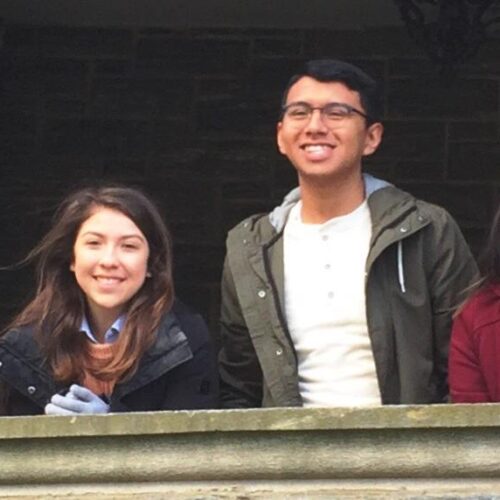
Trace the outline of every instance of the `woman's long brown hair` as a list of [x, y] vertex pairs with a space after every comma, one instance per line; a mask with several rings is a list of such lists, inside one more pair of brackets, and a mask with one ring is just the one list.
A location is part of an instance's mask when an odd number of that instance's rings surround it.
[[485, 285], [490, 284], [500, 284], [500, 203], [494, 216], [486, 244], [481, 254], [479, 261], [479, 265], [482, 277]]
[[491, 225], [485, 246], [480, 253], [478, 261], [480, 276], [477, 280], [464, 291], [466, 297], [463, 301], [457, 308], [453, 316], [457, 317], [471, 297], [482, 290], [492, 285], [496, 285], [500, 284], [500, 205], [499, 205]]
[[168, 231], [156, 207], [146, 196], [136, 189], [120, 187], [84, 188], [67, 197], [56, 211], [52, 227], [40, 242], [22, 262], [37, 262], [37, 285], [35, 297], [12, 322], [8, 329], [24, 326], [34, 327], [35, 336], [56, 380], [67, 383], [80, 380], [85, 361], [86, 337], [79, 332], [85, 310], [85, 297], [78, 285], [70, 267], [73, 257], [73, 248], [79, 230], [84, 221], [99, 207], [114, 209], [129, 217], [146, 237], [149, 247], [148, 269], [150, 276], [128, 304], [126, 322], [116, 343], [115, 357], [109, 365], [94, 375], [103, 380], [115, 379], [119, 381], [129, 377], [134, 373], [143, 354], [153, 343], [163, 314], [171, 308], [174, 296], [172, 269], [172, 245]]

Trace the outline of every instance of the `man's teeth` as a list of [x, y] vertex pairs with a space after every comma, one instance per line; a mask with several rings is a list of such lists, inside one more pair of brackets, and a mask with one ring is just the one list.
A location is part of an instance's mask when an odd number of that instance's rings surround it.
[[329, 146], [323, 145], [308, 145], [303, 148], [308, 152], [313, 153], [318, 153], [323, 151]]

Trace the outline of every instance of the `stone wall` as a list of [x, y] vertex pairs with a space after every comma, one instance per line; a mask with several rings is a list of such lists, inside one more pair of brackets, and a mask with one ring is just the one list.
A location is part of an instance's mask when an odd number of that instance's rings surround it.
[[[302, 60], [320, 57], [344, 58], [360, 65], [384, 82], [386, 138], [378, 153], [367, 162], [367, 170], [391, 180], [421, 197], [446, 206], [457, 219], [474, 249], [478, 250], [500, 192], [500, 39], [487, 43], [474, 61], [462, 66], [452, 87], [441, 84], [434, 68], [402, 29], [390, 28], [353, 31], [246, 29], [99, 29], [7, 25], [0, 54], [0, 102], [1, 226], [0, 266], [18, 261], [45, 231], [55, 206], [64, 194], [82, 184], [98, 180], [115, 181], [141, 187], [158, 200], [175, 237], [176, 276], [179, 295], [202, 312], [216, 329], [219, 297], [218, 289], [226, 230], [246, 215], [271, 208], [296, 181], [292, 168], [278, 155], [273, 138], [281, 89]], [[0, 320], [4, 324], [11, 312], [26, 300], [33, 283], [33, 269], [0, 272]]]
[[500, 500], [500, 416], [498, 404], [481, 405], [407, 406], [373, 408], [285, 409], [143, 413], [68, 417], [32, 417], [0, 418], [0, 497], [5, 498], [22, 498], [177, 499], [303, 499], [443, 499]]

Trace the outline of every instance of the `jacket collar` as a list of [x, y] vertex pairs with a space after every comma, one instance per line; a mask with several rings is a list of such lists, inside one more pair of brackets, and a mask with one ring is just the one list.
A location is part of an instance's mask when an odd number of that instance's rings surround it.
[[161, 356], [186, 340], [186, 336], [182, 331], [176, 315], [171, 311], [164, 315], [160, 323], [156, 339], [153, 345], [146, 351], [145, 356], [149, 358], [154, 359]]
[[193, 353], [189, 345], [188, 340], [185, 334], [182, 330], [175, 314], [171, 311], [163, 317], [159, 328], [155, 342], [146, 352], [143, 356], [135, 373], [131, 378], [122, 383], [117, 385], [112, 397], [118, 399], [135, 390], [145, 385], [181, 364], [193, 358]]
[[[300, 199], [300, 187], [297, 187], [288, 193], [281, 204], [274, 209], [269, 215], [269, 219], [271, 224], [278, 233], [282, 231], [285, 225], [291, 209]], [[385, 181], [374, 177], [365, 173], [363, 176], [365, 187], [366, 197], [368, 198], [375, 192], [381, 189], [393, 185]]]
[[[124, 327], [126, 320], [126, 314], [122, 314], [117, 318], [104, 334], [104, 343], [114, 343], [118, 339], [119, 335]], [[84, 315], [81, 324], [80, 328], [80, 332], [86, 335], [89, 340], [94, 343], [99, 343], [94, 334], [91, 327], [86, 315]]]

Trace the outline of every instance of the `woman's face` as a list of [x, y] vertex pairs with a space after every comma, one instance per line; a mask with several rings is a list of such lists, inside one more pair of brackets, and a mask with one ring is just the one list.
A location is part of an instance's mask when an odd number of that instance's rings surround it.
[[125, 309], [129, 301], [143, 285], [147, 275], [147, 266], [149, 254], [149, 246], [145, 236], [130, 218], [119, 211], [104, 207], [97, 207], [81, 226], [77, 235], [73, 249], [73, 260], [71, 267], [77, 282], [86, 297], [91, 319], [98, 323], [113, 322]]

